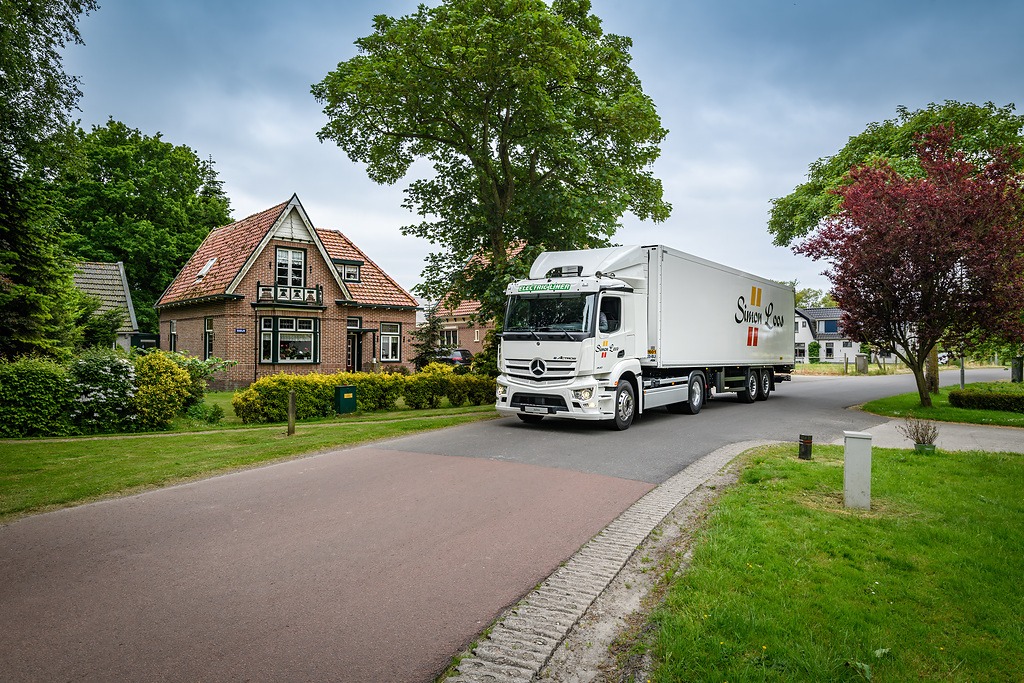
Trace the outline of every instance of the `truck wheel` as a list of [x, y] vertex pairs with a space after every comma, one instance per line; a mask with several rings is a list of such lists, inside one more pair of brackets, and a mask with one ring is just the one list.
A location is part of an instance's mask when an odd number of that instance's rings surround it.
[[695, 372], [690, 375], [688, 382], [688, 400], [681, 404], [682, 412], [691, 415], [697, 415], [701, 410], [705, 401], [705, 393], [704, 378], [702, 374]]
[[522, 422], [529, 424], [535, 424], [539, 423], [543, 420], [543, 416], [539, 415], [528, 414], [518, 413], [517, 416]]
[[771, 392], [772, 384], [772, 370], [766, 369], [759, 372], [759, 383], [757, 396], [757, 400], [762, 401], [767, 400]]
[[625, 380], [620, 380], [615, 398], [614, 411], [615, 409], [614, 417], [610, 422], [609, 426], [613, 429], [623, 431], [629, 428], [633, 421], [635, 414], [636, 407], [635, 394], [631, 383]]
[[738, 393], [739, 400], [744, 403], [751, 403], [755, 401], [758, 395], [759, 387], [759, 379], [757, 371], [752, 369], [748, 369], [745, 379], [744, 387]]

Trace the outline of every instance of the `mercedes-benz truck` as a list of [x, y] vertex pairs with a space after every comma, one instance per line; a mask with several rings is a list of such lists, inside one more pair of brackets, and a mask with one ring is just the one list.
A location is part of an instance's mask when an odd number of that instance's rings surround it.
[[532, 266], [528, 278], [510, 284], [500, 347], [496, 405], [498, 412], [535, 424], [546, 417], [606, 421], [610, 427], [625, 431], [642, 412], [662, 407], [673, 413], [698, 414], [711, 394], [734, 393], [744, 404], [767, 399], [780, 381], [790, 380], [794, 361], [794, 289], [790, 286], [750, 274], [661, 245], [541, 253]]

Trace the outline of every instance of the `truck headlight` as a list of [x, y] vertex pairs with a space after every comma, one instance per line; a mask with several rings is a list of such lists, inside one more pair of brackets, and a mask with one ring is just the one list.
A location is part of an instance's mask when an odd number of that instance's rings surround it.
[[508, 387], [504, 385], [498, 384], [496, 386], [496, 393], [497, 397], [505, 397], [508, 391]]
[[572, 390], [572, 394], [575, 399], [581, 401], [586, 401], [590, 400], [593, 396], [593, 388], [585, 388], [581, 389]]

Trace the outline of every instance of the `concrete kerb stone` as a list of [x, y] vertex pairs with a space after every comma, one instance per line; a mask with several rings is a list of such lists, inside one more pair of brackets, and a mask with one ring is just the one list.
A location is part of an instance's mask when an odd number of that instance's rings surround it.
[[570, 630], [622, 569], [637, 548], [679, 503], [742, 452], [767, 442], [747, 441], [725, 446], [705, 456], [651, 491], [635, 503], [593, 538], [543, 582], [497, 620], [490, 633], [457, 667], [457, 673], [447, 679], [447, 683], [514, 683], [531, 681], [538, 675]]

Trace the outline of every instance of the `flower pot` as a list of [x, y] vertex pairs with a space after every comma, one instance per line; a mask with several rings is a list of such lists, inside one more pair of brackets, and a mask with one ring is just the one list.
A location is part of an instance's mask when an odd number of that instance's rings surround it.
[[917, 443], [915, 446], [915, 452], [926, 454], [934, 454], [936, 450], [936, 444]]

